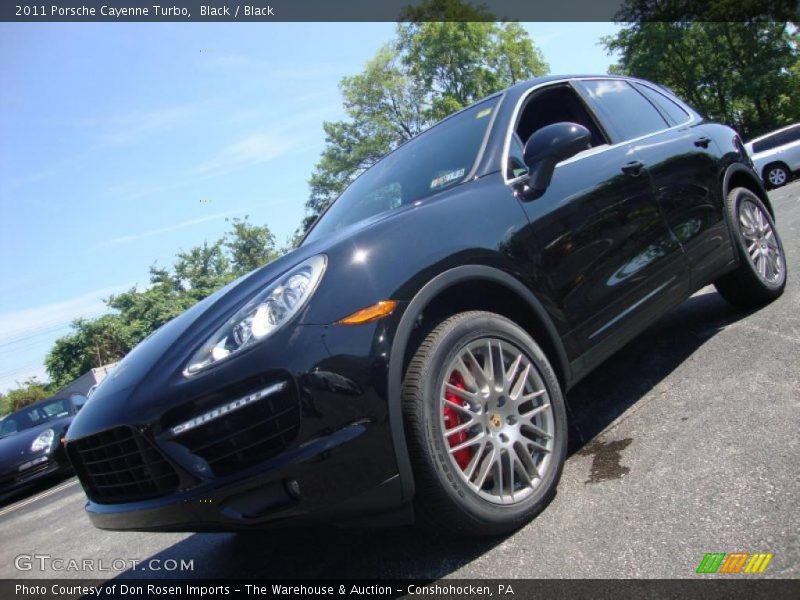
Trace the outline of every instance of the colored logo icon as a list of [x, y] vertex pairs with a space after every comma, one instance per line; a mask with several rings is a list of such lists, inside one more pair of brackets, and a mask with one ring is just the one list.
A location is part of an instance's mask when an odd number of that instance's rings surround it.
[[762, 574], [775, 554], [769, 553], [755, 553], [753, 554], [740, 552], [738, 553], [706, 553], [696, 571], [697, 573], [708, 574], [737, 574], [741, 573], [748, 574]]

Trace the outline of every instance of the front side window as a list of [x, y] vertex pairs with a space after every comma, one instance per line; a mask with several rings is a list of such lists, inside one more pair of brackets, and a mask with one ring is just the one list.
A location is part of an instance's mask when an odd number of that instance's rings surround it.
[[528, 173], [528, 169], [524, 161], [524, 147], [518, 134], [515, 132], [512, 136], [511, 142], [509, 150], [506, 176], [510, 179], [520, 177]]
[[516, 123], [508, 154], [508, 163], [506, 167], [506, 175], [510, 180], [528, 172], [524, 162], [524, 147], [530, 137], [537, 131], [549, 125], [561, 122], [577, 123], [587, 128], [591, 135], [589, 147], [598, 147], [608, 143], [605, 135], [578, 95], [570, 85], [560, 84], [534, 91], [526, 100]]
[[624, 80], [609, 79], [611, 80], [587, 80], [579, 82], [580, 85], [602, 114], [604, 118], [620, 138], [617, 142], [625, 141], [666, 129], [669, 125], [653, 105], [640, 93]]
[[484, 138], [499, 98], [491, 98], [467, 109], [427, 130], [385, 157], [366, 171], [347, 188], [317, 222], [305, 238], [304, 244], [347, 226], [408, 204], [462, 183], [472, 169], [483, 143]]

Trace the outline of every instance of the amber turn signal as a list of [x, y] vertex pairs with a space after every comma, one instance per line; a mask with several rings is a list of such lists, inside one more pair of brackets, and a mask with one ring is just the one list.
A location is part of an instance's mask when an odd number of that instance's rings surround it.
[[352, 325], [357, 325], [367, 323], [389, 315], [393, 312], [397, 305], [397, 301], [387, 300], [382, 300], [371, 306], [363, 308], [338, 321], [339, 324]]

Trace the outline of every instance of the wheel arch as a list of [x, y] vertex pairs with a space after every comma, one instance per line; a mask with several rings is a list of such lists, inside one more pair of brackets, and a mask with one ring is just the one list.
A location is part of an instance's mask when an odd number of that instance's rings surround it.
[[742, 164], [735, 163], [727, 168], [723, 180], [723, 198], [726, 198], [729, 192], [736, 187], [743, 187], [748, 189], [759, 197], [766, 207], [774, 221], [775, 214], [768, 195], [762, 183], [754, 172]]
[[[401, 394], [403, 377], [416, 346], [438, 322], [451, 315], [469, 310], [486, 310], [506, 316], [528, 332], [541, 346], [552, 365], [565, 392], [573, 379], [566, 352], [554, 325], [540, 301], [520, 280], [500, 269], [484, 265], [463, 265], [440, 273], [421, 288], [406, 307], [395, 331], [391, 349], [388, 379], [389, 420], [402, 486], [404, 500], [411, 500], [414, 492], [414, 480], [408, 453], [402, 413]], [[461, 293], [466, 287], [470, 288], [470, 295]]]

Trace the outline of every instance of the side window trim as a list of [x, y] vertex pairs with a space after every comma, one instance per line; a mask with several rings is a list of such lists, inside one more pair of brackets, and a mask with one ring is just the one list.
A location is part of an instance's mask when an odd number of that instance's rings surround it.
[[669, 93], [669, 90], [663, 89], [658, 89], [653, 85], [648, 82], [635, 80], [631, 82], [634, 88], [646, 97], [670, 124], [674, 120], [662, 109], [645, 94], [644, 94], [640, 88], [648, 89], [653, 93], [663, 97], [666, 101], [671, 102], [677, 106], [687, 117], [683, 120], [672, 125], [685, 125], [691, 122], [694, 112], [677, 97]]
[[[576, 85], [576, 80], [572, 80], [568, 83], [571, 88], [587, 113], [595, 123], [605, 139], [607, 145], [613, 144], [613, 140], [608, 128], [601, 115], [584, 96], [581, 92], [578, 85]], [[596, 146], [600, 148], [604, 146]]]
[[628, 82], [634, 90], [650, 104], [661, 117], [667, 125], [671, 127], [680, 124], [672, 121], [675, 121], [652, 100], [645, 94], [641, 91], [637, 85], [631, 84], [631, 82]]
[[[507, 177], [507, 165], [511, 141], [511, 135], [515, 128], [526, 100], [534, 92], [540, 89], [557, 84], [569, 83], [577, 92], [585, 104], [587, 104], [583, 91], [575, 83], [582, 81], [616, 79], [600, 76], [593, 77], [583, 77], [552, 81], [533, 85], [521, 95], [517, 102], [511, 119], [507, 127], [501, 159], [500, 170], [506, 185], [512, 185], [520, 180], [523, 176], [511, 179]], [[560, 163], [556, 167], [572, 163], [612, 149], [670, 131], [681, 129], [699, 122], [702, 118], [681, 101], [680, 105], [689, 112], [690, 120], [675, 126], [668, 126], [661, 130], [649, 133], [639, 137], [619, 142], [612, 139], [608, 134], [608, 128], [603, 119], [588, 105], [587, 109], [601, 128], [609, 141], [608, 145], [597, 147]], [[636, 80], [624, 78], [618, 78], [629, 83]]]

